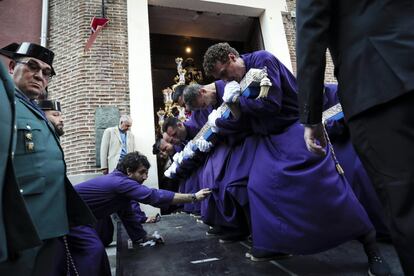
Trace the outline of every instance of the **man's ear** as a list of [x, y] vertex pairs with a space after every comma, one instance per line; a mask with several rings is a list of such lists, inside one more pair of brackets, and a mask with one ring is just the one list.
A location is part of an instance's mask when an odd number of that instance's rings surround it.
[[9, 63], [9, 67], [8, 65], [9, 70], [9, 74], [13, 74], [14, 73], [15, 65], [16, 67], [16, 62], [13, 60], [12, 59]]
[[230, 53], [228, 54], [229, 60], [234, 61], [236, 60], [236, 56], [232, 53]]
[[200, 95], [203, 95], [207, 93], [207, 90], [203, 87], [199, 89]]

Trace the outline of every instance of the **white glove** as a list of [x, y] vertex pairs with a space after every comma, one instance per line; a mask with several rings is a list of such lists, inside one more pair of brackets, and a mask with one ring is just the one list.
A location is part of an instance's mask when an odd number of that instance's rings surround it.
[[239, 83], [235, 81], [230, 81], [232, 82], [227, 83], [224, 89], [224, 94], [222, 98], [224, 102], [228, 103], [232, 103], [240, 96], [241, 92], [240, 84]]
[[170, 168], [170, 167], [164, 172], [164, 176], [166, 176], [168, 178], [172, 179], [172, 172]]
[[174, 163], [181, 164], [184, 157], [184, 150], [181, 151], [174, 154], [173, 159]]
[[170, 170], [168, 169], [164, 172], [164, 176], [170, 179], [172, 179], [172, 175]]
[[191, 140], [184, 148], [182, 152], [183, 152], [183, 159], [189, 159], [193, 157], [195, 153], [194, 152], [192, 148], [193, 144], [193, 143]]
[[173, 162], [178, 164], [176, 165], [180, 165], [182, 163], [184, 156], [184, 151], [180, 151], [177, 158], [177, 161]]
[[177, 167], [177, 163], [175, 162], [173, 163], [172, 163], [170, 167], [164, 172], [164, 175], [168, 178], [172, 178], [172, 177], [176, 172]]
[[195, 144], [200, 151], [203, 152], [209, 152], [212, 146], [212, 143], [207, 141], [203, 138], [202, 138], [195, 140]]
[[182, 151], [178, 152], [176, 152], [173, 157], [173, 161], [175, 162], [179, 162], [178, 161], [180, 154], [182, 154]]
[[217, 133], [218, 131], [218, 127], [216, 125], [216, 119], [221, 117], [221, 114], [216, 110], [214, 110], [209, 114], [208, 119], [208, 123], [211, 128], [212, 132]]

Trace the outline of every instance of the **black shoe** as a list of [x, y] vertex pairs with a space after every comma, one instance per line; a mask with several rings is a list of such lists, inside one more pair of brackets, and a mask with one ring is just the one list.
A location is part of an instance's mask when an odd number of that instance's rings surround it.
[[239, 241], [241, 241], [245, 240], [248, 236], [248, 234], [246, 233], [235, 232], [233, 233], [228, 233], [224, 235], [220, 236], [219, 242], [222, 243], [231, 243]]
[[367, 254], [368, 258], [368, 262], [369, 266], [368, 275], [373, 276], [387, 276], [391, 275], [391, 271], [387, 263], [385, 262], [380, 254], [376, 252], [371, 252]]
[[263, 261], [276, 260], [288, 258], [292, 257], [292, 255], [290, 254], [277, 252], [273, 252], [261, 250], [259, 250], [252, 248], [253, 249], [249, 252], [246, 252], [245, 257], [250, 259], [252, 261], [259, 262]]
[[214, 227], [210, 227], [210, 228], [207, 232], [206, 230], [206, 235], [209, 236], [214, 236], [221, 235], [225, 232], [223, 232], [221, 227], [219, 226], [212, 226]]

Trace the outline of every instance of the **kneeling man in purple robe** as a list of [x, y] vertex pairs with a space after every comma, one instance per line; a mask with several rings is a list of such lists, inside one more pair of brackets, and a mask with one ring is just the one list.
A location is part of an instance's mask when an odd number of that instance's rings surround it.
[[[201, 201], [208, 197], [210, 193], [209, 189], [204, 189], [192, 194], [188, 194], [176, 193], [166, 190], [150, 188], [142, 184], [147, 178], [150, 165], [146, 157], [138, 152], [130, 152], [119, 163], [116, 170], [107, 175], [101, 176], [79, 184], [74, 187], [82, 198], [88, 205], [97, 219], [105, 218], [114, 213], [122, 213], [122, 217], [134, 219], [136, 213], [131, 209], [131, 201], [134, 201], [159, 207], [171, 204], [177, 204]], [[73, 259], [73, 265], [70, 266], [70, 275], [75, 275], [102, 276], [111, 275], [109, 262], [103, 245], [95, 229], [91, 226], [72, 227], [67, 238], [69, 249]], [[150, 237], [144, 236], [135, 242], [145, 241]], [[141, 222], [137, 219], [137, 229], [141, 229]], [[134, 237], [134, 233], [129, 231], [130, 238]]]

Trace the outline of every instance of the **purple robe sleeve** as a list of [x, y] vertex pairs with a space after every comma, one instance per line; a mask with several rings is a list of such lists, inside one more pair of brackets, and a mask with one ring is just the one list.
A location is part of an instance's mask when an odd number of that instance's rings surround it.
[[323, 109], [324, 111], [337, 104], [338, 102], [339, 104], [339, 99], [337, 93], [337, 85], [335, 84], [325, 84], [324, 90], [323, 105]]
[[137, 218], [140, 222], [145, 223], [148, 217], [146, 216], [145, 212], [142, 211], [138, 202], [134, 201], [131, 201], [131, 207], [133, 211], [134, 211]]
[[274, 134], [282, 132], [285, 128], [298, 120], [298, 112], [297, 93], [296, 80], [289, 70], [275, 57], [267, 51], [259, 51], [254, 53], [241, 56], [245, 62], [247, 70], [251, 68], [267, 68], [268, 76], [272, 84], [269, 90], [267, 97], [257, 99], [242, 97], [239, 98], [241, 111], [249, 117], [251, 127], [254, 132], [260, 134]]
[[278, 61], [269, 53], [264, 51], [259, 54], [259, 56], [255, 58], [254, 68], [267, 68], [268, 77], [272, 84], [271, 88], [269, 90], [268, 97], [257, 99], [248, 98], [244, 97], [240, 97], [240, 103], [241, 111], [248, 114], [252, 116], [262, 116], [271, 115], [280, 111], [282, 100], [283, 93], [281, 85], [280, 69]]
[[151, 205], [157, 207], [165, 207], [172, 203], [171, 202], [174, 196], [174, 192], [159, 189], [149, 188], [146, 186], [141, 184], [134, 180], [130, 178], [126, 177], [117, 187], [117, 192], [122, 194], [131, 200], [134, 200], [142, 203]]
[[190, 118], [190, 119], [183, 123], [186, 129], [187, 133], [187, 140], [190, 139], [192, 139], [197, 133], [200, 129], [197, 125], [195, 121], [194, 120], [193, 115], [194, 117], [194, 112], [193, 112]]
[[[174, 151], [174, 153], [182, 151], [184, 147], [183, 145], [173, 145]], [[175, 154], [170, 155], [172, 156]]]
[[196, 110], [192, 112], [190, 119], [183, 123], [186, 128], [187, 132], [187, 139], [189, 140], [195, 137], [196, 135], [204, 125], [207, 121], [208, 115], [211, 111], [212, 110]]
[[328, 119], [325, 125], [325, 127], [331, 141], [332, 142], [341, 142], [345, 141], [349, 139], [349, 130], [343, 118], [339, 119], [341, 120], [334, 120]]
[[[349, 130], [343, 118], [338, 120], [332, 119], [328, 119], [325, 125], [328, 134], [332, 142], [346, 142], [349, 138]], [[323, 102], [323, 110], [326, 110], [340, 102], [337, 93], [337, 84], [325, 84]]]
[[[135, 242], [146, 236], [147, 232], [143, 229], [142, 225], [141, 218], [139, 215], [137, 216], [136, 210], [133, 209], [131, 205], [128, 205], [127, 207], [120, 210], [117, 213], [123, 224], [130, 238], [133, 242]], [[139, 207], [138, 206], [138, 210], [142, 212]]]

